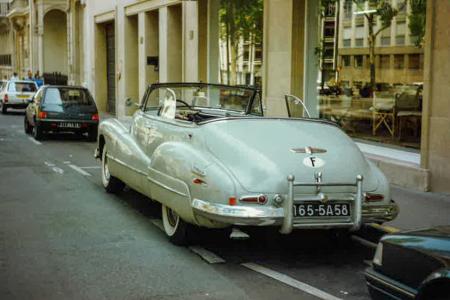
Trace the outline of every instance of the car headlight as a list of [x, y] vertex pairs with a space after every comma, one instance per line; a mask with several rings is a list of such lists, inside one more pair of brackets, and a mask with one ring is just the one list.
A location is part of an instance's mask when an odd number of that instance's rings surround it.
[[377, 246], [373, 260], [373, 264], [375, 264], [379, 266], [382, 266], [383, 247], [383, 246], [382, 242], [379, 242]]

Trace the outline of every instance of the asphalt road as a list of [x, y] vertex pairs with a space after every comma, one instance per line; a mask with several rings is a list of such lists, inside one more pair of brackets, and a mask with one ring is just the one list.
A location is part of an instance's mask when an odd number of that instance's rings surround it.
[[[201, 251], [210, 250], [209, 257], [214, 254], [223, 259], [223, 263], [209, 263], [188, 248], [175, 246], [168, 242], [160, 227], [160, 206], [136, 192], [126, 190], [117, 196], [105, 193], [100, 180], [100, 163], [92, 157], [96, 144], [68, 135], [51, 136], [39, 143], [23, 132], [23, 113], [19, 111], [0, 116], [0, 299], [317, 299], [334, 297], [344, 299], [368, 299], [363, 273], [373, 251], [349, 239], [318, 232], [296, 232], [289, 236], [280, 236], [275, 231], [249, 230], [251, 238], [247, 240], [230, 240], [224, 231], [199, 230], [195, 245]], [[444, 209], [448, 209], [447, 202], [443, 200]]]

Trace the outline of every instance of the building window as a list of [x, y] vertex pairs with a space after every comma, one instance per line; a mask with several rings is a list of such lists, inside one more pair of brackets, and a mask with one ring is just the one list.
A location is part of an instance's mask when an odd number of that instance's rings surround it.
[[380, 55], [380, 68], [385, 69], [389, 69], [390, 67], [390, 55]]
[[343, 47], [348, 47], [346, 48], [351, 47], [351, 39], [344, 39], [343, 42]]
[[421, 67], [420, 59], [420, 55], [418, 54], [410, 54], [409, 57], [409, 69], [420, 69]]
[[363, 47], [364, 45], [364, 39], [362, 38], [358, 38], [356, 39], [355, 40], [355, 47]]
[[389, 36], [383, 36], [385, 37], [381, 37], [380, 42], [381, 42], [381, 46], [390, 46], [391, 41], [391, 37]]
[[405, 45], [405, 36], [403, 35], [398, 35], [400, 36], [396, 36], [396, 45]]
[[343, 55], [342, 57], [341, 55], [342, 65], [344, 67], [349, 67], [350, 65], [350, 56], [348, 55]]
[[5, 66], [11, 66], [11, 55], [0, 55], [0, 65]]
[[355, 55], [354, 58], [354, 67], [357, 68], [362, 68], [363, 66], [363, 55]]
[[347, 19], [351, 19], [352, 17], [352, 7], [353, 3], [352, 0], [345, 0], [344, 5], [344, 17]]
[[404, 67], [404, 55], [400, 54], [402, 55], [394, 55], [394, 68], [397, 69], [403, 69]]

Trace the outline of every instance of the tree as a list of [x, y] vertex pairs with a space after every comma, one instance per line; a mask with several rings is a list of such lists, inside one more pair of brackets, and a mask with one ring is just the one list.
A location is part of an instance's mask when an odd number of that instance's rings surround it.
[[242, 40], [249, 41], [251, 46], [262, 43], [263, 0], [258, 0], [254, 1], [248, 0], [221, 0], [221, 6], [219, 11], [220, 27], [220, 39], [226, 42], [227, 48], [226, 56], [228, 79], [228, 84], [236, 84], [237, 80], [236, 76], [237, 72], [237, 60], [239, 59], [238, 50], [239, 44]]
[[422, 46], [424, 42], [425, 31], [426, 19], [426, 0], [410, 0], [411, 9], [411, 13], [408, 18], [409, 18], [409, 28], [412, 36], [417, 37], [415, 42], [416, 46]]

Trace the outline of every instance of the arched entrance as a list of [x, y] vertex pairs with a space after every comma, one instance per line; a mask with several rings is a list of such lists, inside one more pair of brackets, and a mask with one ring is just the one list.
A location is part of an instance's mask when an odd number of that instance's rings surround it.
[[44, 19], [43, 51], [44, 53], [44, 73], [60, 73], [66, 76], [68, 75], [68, 58], [67, 35], [67, 20], [66, 13], [55, 9], [56, 10], [51, 10], [45, 14]]

